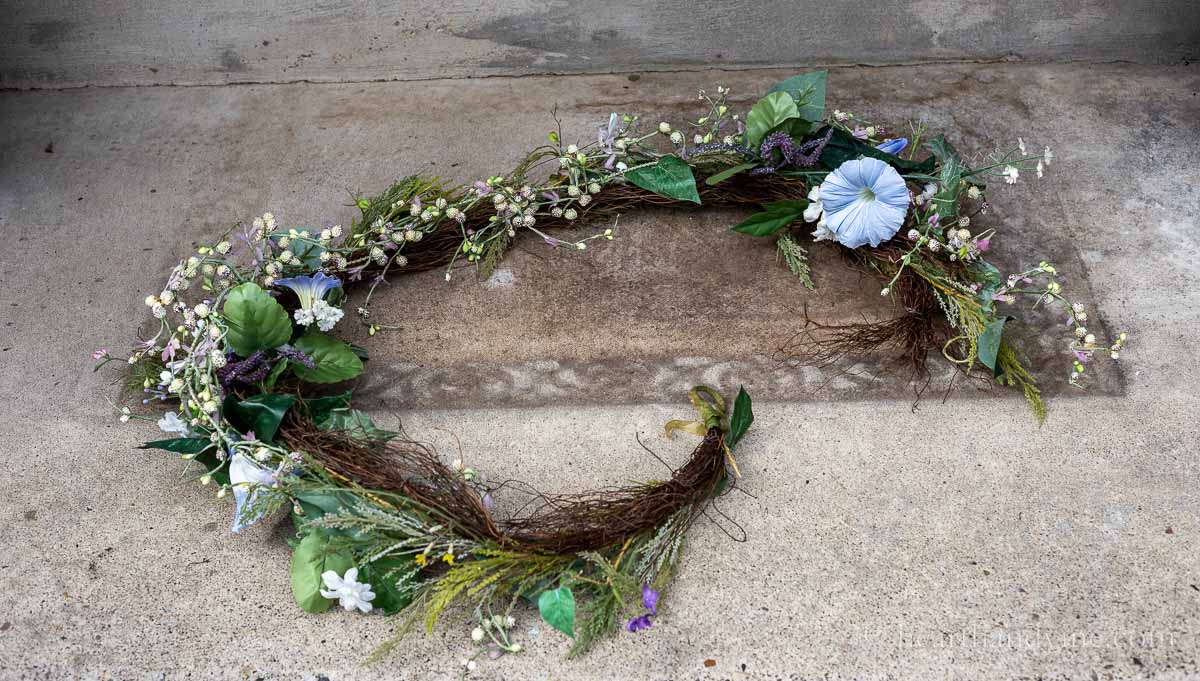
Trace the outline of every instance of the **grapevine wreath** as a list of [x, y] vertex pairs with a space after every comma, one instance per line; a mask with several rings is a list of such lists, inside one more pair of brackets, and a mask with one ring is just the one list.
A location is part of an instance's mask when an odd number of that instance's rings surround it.
[[[702, 438], [689, 460], [666, 481], [559, 496], [541, 495], [515, 515], [493, 510], [494, 487], [473, 469], [446, 464], [427, 446], [382, 428], [352, 406], [351, 392], [334, 387], [361, 375], [368, 352], [333, 335], [352, 287], [365, 289], [354, 313], [372, 336], [385, 329], [370, 312], [372, 294], [388, 278], [444, 266], [447, 280], [462, 265], [474, 265], [487, 277], [521, 229], [532, 232], [551, 246], [579, 250], [615, 234], [603, 225], [577, 241], [549, 235], [548, 229], [605, 223], [624, 212], [650, 206], [759, 207], [733, 230], [776, 241], [779, 258], [810, 289], [805, 238], [841, 250], [854, 264], [877, 273], [898, 314], [887, 321], [813, 327], [790, 351], [803, 362], [821, 365], [849, 355], [891, 350], [922, 372], [931, 353], [1022, 392], [1040, 421], [1044, 404], [1027, 361], [1005, 331], [1018, 298], [1062, 309], [1070, 384], [1081, 385], [1086, 364], [1102, 353], [1117, 358], [1126, 336], [1100, 342], [1088, 329], [1085, 308], [1064, 298], [1055, 267], [1045, 262], [1006, 276], [985, 259], [995, 232], [974, 223], [986, 211], [985, 182], [1014, 184], [1022, 174], [1041, 177], [1053, 154], [1027, 150], [1024, 141], [967, 162], [944, 137], [915, 124], [905, 138], [842, 111], [825, 112], [826, 73], [814, 71], [780, 81], [743, 116], [731, 111], [726, 88], [700, 93], [703, 114], [681, 126], [613, 113], [586, 145], [566, 144], [559, 129], [507, 174], [457, 187], [421, 175], [403, 179], [373, 198], [356, 200], [361, 216], [348, 228], [284, 229], [270, 212], [237, 227], [176, 265], [162, 291], [145, 299], [156, 322], [151, 337], [135, 345], [127, 361], [144, 403], [167, 401], [179, 405], [156, 422], [170, 437], [143, 446], [177, 453], [197, 469], [199, 481], [236, 500], [235, 532], [273, 512], [289, 511], [296, 526], [291, 573], [294, 598], [306, 612], [320, 612], [338, 603], [347, 610], [403, 614], [396, 638], [377, 651], [384, 654], [416, 622], [430, 630], [447, 607], [460, 602], [474, 608], [476, 657], [518, 651], [510, 612], [521, 599], [535, 603], [546, 623], [573, 639], [572, 655], [622, 626], [632, 633], [653, 626], [661, 590], [677, 566], [685, 533], [738, 473], [733, 451], [753, 420], [750, 397], [742, 389], [730, 405], [711, 388], [699, 386], [690, 393], [700, 419], [666, 424]], [[116, 358], [103, 349], [94, 354], [101, 364]], [[120, 419], [146, 418], [124, 408]]]

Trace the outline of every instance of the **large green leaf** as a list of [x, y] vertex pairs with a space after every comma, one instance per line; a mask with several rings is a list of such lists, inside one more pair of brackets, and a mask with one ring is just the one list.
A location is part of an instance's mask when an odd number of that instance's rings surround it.
[[414, 560], [410, 557], [385, 557], [363, 566], [359, 579], [364, 582], [369, 583], [376, 596], [372, 603], [375, 608], [388, 615], [399, 612], [408, 606], [414, 597], [411, 589], [402, 590], [400, 585], [410, 583], [420, 579]]
[[[888, 163], [902, 173], [930, 174], [936, 169], [937, 159], [931, 156], [919, 162], [910, 161], [882, 151], [856, 138], [851, 134], [839, 128], [835, 129], [822, 151], [820, 158], [821, 163], [830, 169], [835, 169], [846, 161], [864, 156], [878, 159]], [[824, 133], [818, 132], [817, 137]]]
[[337, 408], [328, 411], [324, 417], [316, 422], [319, 427], [325, 430], [342, 431], [354, 437], [366, 439], [387, 440], [396, 437], [399, 433], [378, 428], [369, 414], [355, 409], [347, 408]]
[[318, 423], [327, 417], [331, 410], [349, 407], [352, 394], [351, 390], [337, 394], [302, 400], [302, 405], [307, 414], [313, 421]]
[[214, 446], [209, 438], [206, 437], [202, 438], [180, 438], [160, 440], [148, 442], [138, 447], [140, 449], [157, 449], [184, 454], [197, 454], [209, 448]]
[[771, 131], [785, 122], [800, 117], [796, 102], [787, 92], [771, 92], [756, 102], [746, 117], [746, 129], [745, 136], [747, 145], [753, 149], [757, 147], [767, 135]]
[[701, 203], [697, 190], [694, 174], [690, 166], [677, 156], [668, 155], [660, 158], [656, 164], [632, 170], [625, 173], [626, 179], [637, 186], [660, 195], [679, 200], [692, 202], [697, 204]]
[[740, 387], [739, 392], [735, 399], [732, 412], [730, 416], [730, 429], [726, 439], [726, 445], [732, 450], [749, 429], [754, 419], [750, 397], [744, 387]]
[[303, 538], [293, 553], [291, 563], [291, 583], [294, 598], [303, 610], [310, 613], [318, 613], [328, 609], [334, 602], [321, 596], [320, 591], [323, 587], [322, 573], [328, 570], [336, 572], [339, 576], [344, 575], [345, 571], [354, 566], [352, 558], [348, 553], [331, 551], [328, 538], [319, 533], [311, 532]]
[[754, 214], [739, 224], [732, 227], [733, 231], [755, 236], [768, 236], [789, 225], [801, 219], [808, 202], [804, 200], [790, 200], [770, 203], [765, 206], [765, 212]]
[[307, 490], [293, 493], [292, 498], [303, 513], [298, 515], [293, 505], [293, 523], [300, 532], [316, 532], [329, 537], [346, 537], [358, 542], [371, 541], [370, 530], [359, 528], [341, 529], [324, 527], [311, 529], [306, 526], [313, 521], [332, 513], [358, 515], [354, 510], [358, 500], [350, 493], [331, 490]]
[[791, 96], [797, 106], [798, 114], [801, 119], [814, 123], [820, 121], [824, 118], [824, 112], [827, 77], [827, 71], [813, 71], [788, 78], [778, 83], [770, 89], [768, 93], [783, 92]]
[[538, 597], [538, 608], [543, 620], [559, 631], [570, 637], [574, 637], [574, 631], [576, 615], [576, 604], [572, 591], [567, 587], [562, 587], [558, 589], [545, 591]]
[[359, 375], [363, 368], [362, 361], [347, 344], [321, 332], [311, 331], [295, 341], [294, 346], [313, 360], [316, 368], [310, 369], [300, 363], [292, 363], [293, 370], [299, 378], [314, 383], [335, 383], [351, 379]]
[[998, 376], [997, 359], [1002, 339], [1003, 328], [1008, 318], [999, 318], [988, 323], [983, 332], [977, 337], [977, 356], [979, 361], [993, 371], [993, 374]]
[[241, 400], [230, 394], [223, 403], [223, 415], [241, 432], [253, 431], [258, 439], [264, 442], [272, 442], [284, 416], [296, 401], [296, 396], [283, 394], [261, 394]]
[[247, 282], [232, 289], [225, 300], [223, 311], [228, 330], [227, 339], [230, 346], [239, 356], [246, 357], [258, 350], [274, 348], [287, 342], [292, 334], [292, 327], [286, 311], [277, 301], [255, 283]]

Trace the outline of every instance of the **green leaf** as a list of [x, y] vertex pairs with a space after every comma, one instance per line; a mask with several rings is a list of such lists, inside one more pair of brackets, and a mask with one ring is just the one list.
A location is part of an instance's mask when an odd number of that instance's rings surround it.
[[977, 356], [979, 361], [993, 371], [994, 375], [998, 376], [999, 372], [997, 362], [997, 358], [1000, 348], [1004, 325], [1009, 318], [1005, 317], [994, 320], [988, 323], [977, 339]]
[[256, 437], [263, 442], [272, 442], [284, 416], [296, 401], [296, 396], [281, 394], [260, 394], [240, 401], [233, 395], [228, 396], [223, 403], [223, 415], [241, 432], [254, 431]]
[[335, 383], [351, 379], [359, 375], [363, 368], [362, 360], [357, 356], [349, 345], [326, 334], [319, 332], [311, 331], [295, 341], [294, 346], [310, 357], [316, 365], [316, 369], [310, 369], [303, 365], [296, 363], [292, 363], [292, 369], [299, 378], [314, 383]]
[[352, 558], [348, 553], [331, 551], [329, 541], [325, 536], [314, 532], [305, 536], [293, 553], [291, 563], [291, 581], [293, 596], [303, 610], [310, 613], [325, 612], [334, 602], [321, 596], [320, 591], [323, 586], [322, 573], [330, 569], [340, 576], [354, 565]]
[[181, 438], [160, 440], [148, 442], [138, 447], [140, 449], [157, 449], [184, 454], [198, 454], [214, 445], [208, 437], [203, 438]]
[[545, 591], [538, 597], [538, 608], [543, 620], [556, 629], [569, 637], [574, 637], [574, 633], [576, 613], [576, 604], [572, 591], [567, 587], [562, 587], [558, 589]]
[[796, 102], [787, 92], [771, 92], [756, 102], [746, 117], [746, 142], [748, 147], [756, 148], [773, 129], [789, 120], [798, 118], [799, 114]]
[[274, 388], [279, 378], [285, 371], [289, 363], [288, 359], [284, 358], [280, 358], [272, 369], [263, 383], [264, 388], [269, 390]]
[[705, 181], [707, 185], [714, 186], [740, 173], [753, 168], [759, 164], [753, 162], [749, 162], [736, 165], [728, 168], [707, 178]]
[[985, 309], [992, 309], [994, 301], [993, 295], [1001, 286], [1003, 277], [1000, 271], [993, 265], [985, 260], [981, 259], [971, 263], [968, 267], [974, 279], [982, 284], [976, 295], [977, 299]]
[[784, 92], [791, 96], [797, 106], [799, 118], [814, 123], [820, 121], [824, 118], [824, 113], [827, 78], [827, 71], [814, 71], [791, 77], [779, 82], [768, 91], [769, 93]]
[[338, 394], [302, 400], [302, 405], [309, 418], [318, 423], [327, 417], [331, 410], [349, 407], [352, 391], [346, 391]]
[[732, 450], [749, 429], [754, 419], [752, 408], [751, 399], [744, 387], [740, 387], [739, 392], [735, 399], [730, 419], [730, 429], [726, 439], [726, 445]]
[[924, 145], [941, 164], [939, 191], [932, 199], [939, 217], [944, 219], [942, 224], [948, 224], [949, 219], [958, 217], [958, 199], [962, 186], [961, 180], [971, 172], [954, 147], [944, 139], [944, 135], [939, 134]]
[[[932, 156], [919, 162], [910, 161], [879, 150], [863, 142], [844, 130], [839, 128], [834, 130], [829, 140], [823, 149], [820, 158], [821, 163], [831, 169], [835, 169], [846, 161], [864, 156], [878, 159], [888, 163], [902, 173], [930, 174], [936, 169], [937, 159]], [[818, 137], [823, 133], [818, 132]]]
[[323, 419], [317, 421], [317, 426], [325, 430], [342, 431], [352, 436], [365, 439], [388, 440], [400, 434], [398, 433], [381, 429], [376, 426], [369, 414], [355, 409], [345, 408], [337, 408], [329, 411]]
[[357, 542], [372, 542], [371, 530], [362, 528], [341, 529], [337, 528], [307, 528], [308, 524], [329, 514], [338, 513], [356, 515], [353, 511], [357, 500], [349, 493], [330, 490], [311, 490], [293, 493], [292, 498], [304, 513], [298, 515], [293, 505], [293, 522], [297, 529], [303, 532], [315, 532], [330, 537], [345, 537]]
[[804, 210], [809, 203], [805, 200], [790, 200], [770, 203], [765, 205], [765, 212], [755, 214], [731, 228], [734, 231], [754, 236], [768, 236], [802, 218]]
[[223, 311], [228, 329], [227, 338], [229, 345], [239, 356], [246, 357], [258, 350], [274, 348], [287, 342], [292, 334], [292, 326], [286, 311], [277, 301], [255, 283], [247, 282], [232, 289], [225, 300]]
[[666, 197], [701, 204], [697, 190], [695, 179], [692, 169], [686, 162], [674, 155], [663, 156], [655, 165], [635, 169], [625, 173], [626, 179], [644, 189]]
[[400, 584], [416, 582], [419, 578], [419, 573], [414, 560], [410, 557], [385, 557], [363, 566], [359, 580], [371, 584], [372, 591], [377, 595], [372, 601], [373, 606], [387, 615], [393, 615], [404, 609], [412, 602], [414, 592], [410, 589], [401, 589]]

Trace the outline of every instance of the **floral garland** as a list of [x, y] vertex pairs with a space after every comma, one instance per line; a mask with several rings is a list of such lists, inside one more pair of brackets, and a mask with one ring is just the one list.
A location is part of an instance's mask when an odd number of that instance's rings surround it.
[[[160, 401], [179, 405], [156, 421], [170, 437], [143, 446], [176, 453], [198, 469], [198, 481], [236, 499], [234, 533], [272, 512], [290, 510], [297, 529], [291, 568], [293, 595], [305, 612], [320, 612], [336, 602], [347, 610], [406, 614], [391, 648], [418, 619], [429, 629], [452, 602], [471, 602], [478, 624], [470, 635], [477, 648], [465, 665], [522, 649], [513, 639], [513, 608], [522, 598], [534, 603], [547, 624], [575, 639], [574, 654], [623, 624], [630, 633], [650, 628], [659, 613], [659, 594], [673, 573], [687, 528], [738, 476], [733, 451], [753, 420], [750, 397], [742, 390], [730, 410], [717, 392], [700, 386], [690, 394], [701, 418], [666, 425], [704, 438], [689, 462], [665, 482], [548, 499], [533, 514], [497, 519], [487, 479], [458, 462], [448, 467], [426, 447], [382, 428], [351, 405], [351, 393], [328, 388], [360, 376], [368, 351], [333, 337], [352, 285], [366, 289], [355, 314], [372, 335], [392, 327], [376, 321], [370, 309], [373, 292], [391, 276], [445, 266], [447, 279], [465, 263], [489, 274], [519, 230], [531, 231], [551, 246], [584, 251], [592, 241], [614, 239], [615, 225], [575, 240], [552, 236], [545, 230], [615, 217], [622, 211], [652, 205], [762, 205], [734, 231], [775, 239], [781, 259], [808, 289], [814, 287], [799, 230], [810, 223], [813, 241], [831, 243], [882, 277], [881, 295], [894, 298], [904, 314], [886, 322], [831, 328], [796, 352], [801, 361], [823, 363], [847, 354], [894, 347], [921, 369], [930, 350], [940, 353], [966, 373], [981, 364], [997, 382], [1021, 389], [1040, 420], [1045, 410], [1035, 379], [1004, 331], [1013, 302], [1024, 297], [1037, 306], [1061, 305], [1068, 322], [1069, 383], [1080, 386], [1087, 364], [1101, 353], [1117, 359], [1127, 336], [1101, 342], [1089, 331], [1084, 306], [1066, 300], [1054, 266], [1044, 262], [1005, 277], [985, 259], [996, 230], [976, 230], [975, 220], [987, 211], [985, 179], [1013, 184], [1024, 174], [1042, 175], [1053, 153], [1030, 153], [1022, 140], [972, 166], [940, 135], [930, 137], [923, 124], [902, 138], [841, 111], [825, 114], [826, 73], [813, 71], [779, 82], [743, 116], [730, 111], [727, 89], [699, 93], [704, 113], [679, 128], [665, 121], [643, 131], [638, 116], [613, 113], [590, 144], [564, 144], [557, 129], [511, 173], [460, 187], [421, 177], [406, 178], [375, 197], [356, 200], [361, 216], [347, 229], [283, 229], [270, 212], [232, 230], [175, 266], [161, 292], [146, 297], [156, 328], [127, 358], [133, 384], [145, 393], [143, 404]], [[117, 358], [103, 348], [92, 355], [101, 365]], [[147, 418], [124, 407], [120, 419]]]

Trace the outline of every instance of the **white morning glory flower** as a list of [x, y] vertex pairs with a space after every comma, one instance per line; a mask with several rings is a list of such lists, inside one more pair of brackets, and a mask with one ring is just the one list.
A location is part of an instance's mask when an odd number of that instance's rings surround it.
[[256, 486], [264, 486], [274, 484], [275, 480], [275, 471], [260, 467], [239, 451], [234, 454], [229, 464], [229, 474], [235, 500], [235, 518], [231, 529], [236, 534], [260, 518], [261, 514], [249, 518], [243, 518], [244, 509], [253, 502], [257, 494]]
[[820, 186], [820, 197], [828, 228], [844, 246], [855, 248], [868, 244], [874, 247], [894, 236], [903, 224], [910, 200], [909, 193], [904, 181], [896, 170], [886, 163], [873, 157], [847, 161], [829, 174]]
[[163, 417], [158, 420], [157, 424], [165, 433], [172, 434], [176, 434], [184, 438], [191, 437], [191, 430], [187, 423], [175, 412], [171, 411], [166, 413]]
[[320, 592], [323, 597], [329, 599], [338, 599], [340, 605], [348, 611], [356, 608], [364, 613], [370, 612], [372, 608], [370, 601], [374, 599], [376, 594], [370, 590], [371, 584], [357, 582], [358, 568], [349, 568], [343, 577], [339, 577], [335, 571], [329, 570], [322, 573], [322, 579], [327, 589], [322, 589]]

